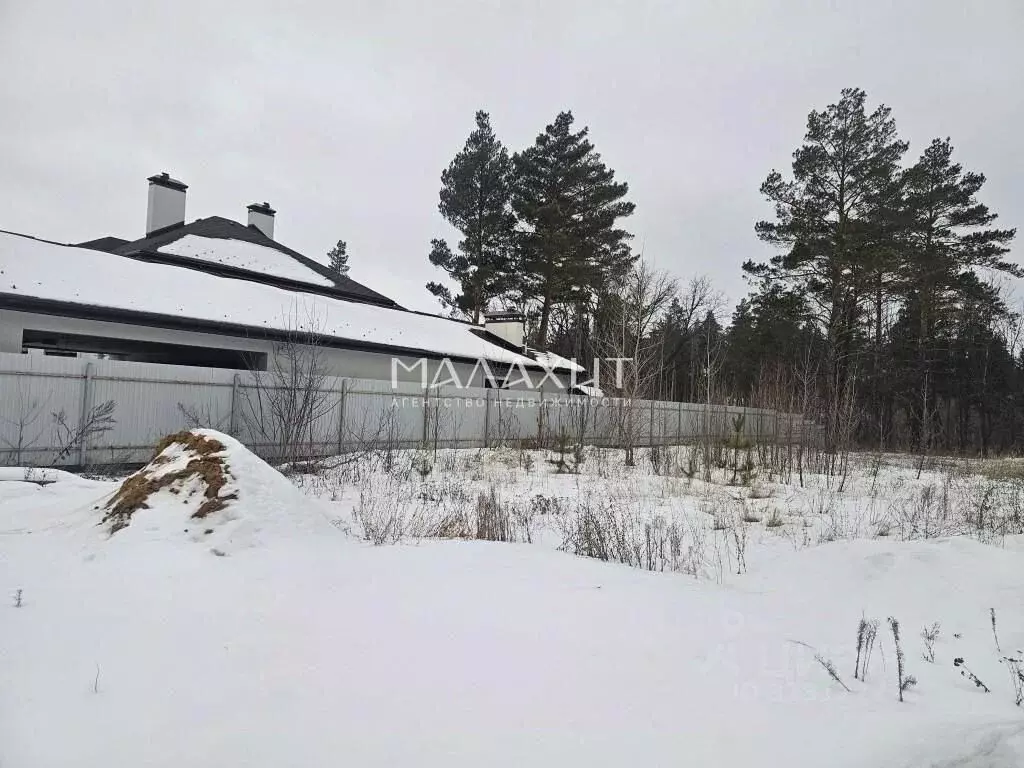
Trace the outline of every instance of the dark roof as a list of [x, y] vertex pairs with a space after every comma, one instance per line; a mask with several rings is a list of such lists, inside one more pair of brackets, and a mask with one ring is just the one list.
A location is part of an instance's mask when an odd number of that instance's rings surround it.
[[125, 239], [111, 236], [107, 236], [84, 242], [75, 244], [75, 246], [113, 253], [120, 247], [129, 242]]
[[[339, 275], [320, 263], [308, 258], [268, 237], [257, 228], [218, 216], [212, 216], [167, 229], [142, 239], [128, 242], [109, 250], [114, 253], [127, 256], [157, 257], [168, 263], [188, 263], [195, 267], [198, 260], [172, 254], [159, 253], [159, 249], [188, 235], [208, 238], [243, 241], [274, 249], [288, 256], [320, 276], [330, 281], [336, 286], [336, 291], [313, 282], [308, 284], [310, 290], [326, 293], [386, 306], [398, 306], [394, 301], [347, 277]], [[202, 268], [214, 269], [215, 265], [204, 262]]]

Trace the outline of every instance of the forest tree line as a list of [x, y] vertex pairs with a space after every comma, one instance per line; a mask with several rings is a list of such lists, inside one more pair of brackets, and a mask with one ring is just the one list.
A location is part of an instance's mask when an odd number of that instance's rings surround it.
[[869, 107], [862, 89], [845, 89], [836, 103], [809, 113], [806, 132], [786, 172], [771, 170], [759, 189], [775, 215], [753, 225], [755, 236], [776, 248], [776, 256], [742, 265], [752, 290], [728, 315], [720, 294], [704, 276], [682, 281], [647, 264], [631, 246], [632, 235], [623, 226], [634, 210], [627, 183], [617, 179], [570, 112], [561, 112], [530, 146], [512, 154], [496, 136], [486, 112], [476, 113], [476, 126], [441, 177], [439, 212], [462, 236], [456, 243], [433, 239], [428, 259], [449, 278], [427, 286], [452, 315], [480, 323], [488, 310], [521, 311], [528, 318], [529, 344], [589, 363], [598, 357], [632, 357], [632, 370], [618, 390], [602, 377], [601, 386], [610, 395], [738, 404], [803, 412], [821, 424], [829, 446], [971, 453], [1019, 451], [1024, 443], [1024, 357], [1021, 315], [1013, 310], [1009, 287], [1024, 271], [1006, 257], [1016, 230], [995, 227], [996, 216], [978, 199], [986, 178], [957, 164], [950, 139], [935, 139], [914, 159], [887, 106]]

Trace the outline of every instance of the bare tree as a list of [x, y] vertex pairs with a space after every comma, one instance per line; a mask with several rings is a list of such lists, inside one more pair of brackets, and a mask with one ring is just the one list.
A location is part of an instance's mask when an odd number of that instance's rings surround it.
[[[635, 448], [644, 428], [642, 408], [637, 400], [656, 397], [661, 381], [663, 352], [660, 340], [653, 337], [652, 331], [678, 294], [678, 282], [665, 272], [654, 269], [642, 259], [603, 297], [593, 341], [596, 357], [605, 358], [600, 373], [600, 385], [604, 392], [613, 394], [617, 399], [616, 413], [619, 443], [626, 449], [626, 466], [635, 466]], [[621, 365], [610, 366], [608, 360], [621, 360]]]
[[11, 436], [0, 435], [0, 440], [7, 449], [8, 457], [7, 463], [17, 466], [23, 464], [25, 454], [37, 444], [43, 433], [43, 427], [36, 428], [36, 424], [44, 412], [45, 404], [36, 398], [28, 396], [20, 387], [16, 396], [17, 404], [14, 417], [9, 419], [5, 418], [1, 420], [8, 427], [4, 431]]
[[329, 373], [326, 363], [324, 348], [317, 343], [319, 335], [317, 319], [309, 314], [303, 321], [296, 308], [288, 319], [286, 337], [274, 344], [267, 371], [255, 370], [251, 372], [252, 382], [242, 387], [243, 419], [249, 436], [255, 447], [285, 463], [311, 459], [324, 453], [326, 440], [322, 434], [318, 440], [317, 429], [338, 404], [325, 383]]

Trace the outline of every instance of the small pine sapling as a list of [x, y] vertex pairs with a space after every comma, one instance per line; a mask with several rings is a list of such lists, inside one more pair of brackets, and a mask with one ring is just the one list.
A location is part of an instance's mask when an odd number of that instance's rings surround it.
[[940, 633], [940, 624], [936, 622], [930, 627], [925, 627], [922, 631], [921, 636], [925, 645], [925, 651], [923, 655], [924, 660], [934, 664], [935, 660], [935, 652], [934, 645]]
[[904, 693], [917, 683], [916, 678], [905, 674], [905, 657], [901, 646], [899, 622], [893, 617], [889, 617], [888, 620], [894, 639], [894, 643], [896, 651], [898, 682], [898, 698], [900, 702], [904, 702]]
[[23, 592], [22, 588], [18, 588], [15, 593], [14, 607], [18, 608], [22, 607], [23, 602], [22, 598], [23, 596]]
[[958, 657], [954, 659], [954, 666], [959, 669], [961, 675], [975, 684], [976, 687], [981, 688], [984, 692], [989, 693], [992, 691], [966, 666], [965, 661], [963, 657]]

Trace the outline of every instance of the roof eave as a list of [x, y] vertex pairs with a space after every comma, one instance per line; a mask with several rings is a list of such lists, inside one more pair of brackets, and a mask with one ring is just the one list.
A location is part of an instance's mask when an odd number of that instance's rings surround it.
[[[274, 342], [294, 341], [295, 336], [293, 331], [242, 325], [235, 323], [192, 318], [135, 310], [115, 308], [40, 298], [0, 292], [0, 308], [57, 316], [128, 324], [167, 329], [228, 336]], [[310, 341], [317, 345], [331, 348], [373, 352], [435, 360], [447, 360], [475, 365], [479, 359], [458, 355], [443, 354], [437, 351], [349, 339], [321, 334], [310, 334]], [[489, 363], [512, 367], [516, 364], [484, 357]], [[527, 359], [524, 366], [546, 370], [541, 365]], [[554, 373], [570, 374], [570, 370], [552, 369]]]

